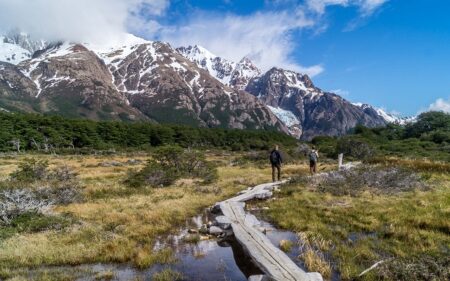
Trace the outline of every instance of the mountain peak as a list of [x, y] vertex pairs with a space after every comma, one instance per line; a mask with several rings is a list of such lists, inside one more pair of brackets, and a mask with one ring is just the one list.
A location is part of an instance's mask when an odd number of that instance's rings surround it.
[[13, 30], [9, 32], [4, 36], [3, 37], [3, 41], [4, 43], [15, 44], [28, 51], [32, 54], [35, 52], [46, 48], [48, 44], [49, 43], [43, 40], [37, 40], [33, 38], [28, 34], [24, 32], [20, 32], [19, 30]]
[[200, 67], [206, 70], [214, 77], [222, 83], [238, 90], [244, 90], [250, 80], [251, 79], [261, 74], [261, 72], [248, 57], [242, 58], [238, 63], [230, 61], [221, 57], [215, 55], [204, 47], [195, 44], [194, 46], [182, 47], [177, 48], [177, 50], [182, 56], [195, 63]]
[[384, 119], [386, 123], [390, 123], [404, 125], [408, 123], [414, 122], [416, 119], [416, 117], [401, 117], [395, 114], [387, 112], [387, 111], [381, 108], [378, 108], [368, 104], [362, 103], [352, 103], [353, 105], [358, 107], [368, 113], [372, 112], [372, 114], [374, 113]]
[[[299, 138], [309, 139], [316, 135], [342, 135], [359, 123], [368, 126], [380, 126], [390, 121], [391, 115], [367, 105], [354, 106], [337, 95], [325, 92], [315, 86], [308, 75], [275, 67], [263, 73], [247, 56], [236, 62], [217, 56], [202, 46], [196, 45], [174, 49], [168, 43], [148, 41], [130, 34], [123, 34], [122, 39], [115, 42], [105, 42], [101, 44], [73, 42], [46, 43], [32, 53], [33, 47], [27, 34], [18, 33], [14, 35], [0, 37], [0, 61], [6, 61], [0, 69], [0, 87], [9, 95], [29, 95], [42, 105], [41, 111], [68, 109], [66, 102], [74, 102], [70, 114], [113, 119], [120, 118], [119, 113], [131, 120], [147, 118], [163, 122], [191, 122], [203, 126], [225, 126], [235, 128], [277, 128]], [[28, 96], [24, 103], [24, 108], [40, 108], [25, 104], [29, 100]], [[9, 107], [16, 106], [13, 101]]]
[[205, 48], [199, 45], [190, 45], [186, 47], [181, 47], [177, 48], [177, 51], [187, 58], [191, 60], [200, 61], [205, 59], [209, 59], [212, 60], [218, 58], [218, 56], [217, 56]]

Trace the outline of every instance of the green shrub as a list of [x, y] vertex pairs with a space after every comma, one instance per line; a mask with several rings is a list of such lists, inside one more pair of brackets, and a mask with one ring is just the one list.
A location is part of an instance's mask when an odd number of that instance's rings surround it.
[[126, 184], [131, 187], [141, 187], [145, 185], [149, 185], [155, 187], [172, 185], [178, 178], [199, 178], [203, 180], [203, 183], [211, 183], [217, 180], [218, 176], [217, 169], [213, 164], [207, 161], [203, 152], [190, 149], [184, 149], [178, 146], [164, 146], [155, 151], [152, 158], [142, 170], [129, 172], [128, 176], [125, 181]]
[[335, 137], [322, 136], [318, 136], [314, 138], [313, 138], [312, 142], [317, 148], [321, 154], [331, 158], [335, 158], [337, 157], [336, 150], [337, 138]]
[[36, 232], [53, 229], [61, 229], [71, 224], [71, 220], [65, 217], [61, 216], [55, 216], [45, 215], [37, 213], [25, 213], [16, 218], [11, 222], [10, 226], [16, 228], [20, 232], [25, 232], [29, 233]]
[[448, 132], [450, 131], [450, 114], [442, 112], [426, 112], [419, 115], [416, 122], [406, 125], [406, 133], [405, 137], [419, 137], [426, 133], [432, 132], [438, 130], [442, 130]]
[[161, 164], [154, 160], [150, 160], [146, 166], [142, 170], [138, 171], [133, 171], [129, 172], [128, 176], [125, 182], [128, 186], [136, 188], [140, 187], [144, 185], [150, 185], [156, 187], [163, 186], [167, 186], [171, 184], [177, 180], [180, 177], [179, 172], [176, 168], [164, 168]]
[[40, 213], [32, 212], [28, 212], [20, 215], [12, 220], [10, 224], [6, 225], [2, 225], [0, 228], [0, 241], [8, 238], [18, 233], [32, 233], [49, 230], [59, 230], [67, 227], [74, 223], [74, 219], [64, 216], [57, 216], [45, 215]]
[[361, 140], [359, 140], [351, 138], [341, 138], [338, 142], [336, 148], [336, 152], [337, 154], [342, 153], [346, 156], [360, 160], [368, 159], [374, 155], [374, 151], [372, 147], [367, 143]]
[[23, 182], [33, 182], [46, 179], [48, 175], [48, 161], [43, 160], [29, 159], [25, 159], [21, 164], [20, 162], [18, 169], [9, 176], [13, 180]]

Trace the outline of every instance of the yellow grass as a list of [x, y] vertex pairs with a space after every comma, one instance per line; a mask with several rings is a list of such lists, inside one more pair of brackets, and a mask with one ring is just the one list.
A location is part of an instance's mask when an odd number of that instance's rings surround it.
[[[301, 256], [309, 270], [317, 270], [326, 276], [329, 272], [327, 263], [319, 253], [327, 253], [332, 256], [340, 275], [343, 280], [354, 280], [362, 271], [378, 261], [390, 257], [404, 259], [427, 256], [438, 257], [443, 257], [450, 244], [450, 219], [450, 176], [438, 173], [432, 174], [428, 181], [433, 185], [430, 191], [412, 191], [392, 195], [367, 192], [361, 194], [356, 197], [344, 196], [336, 196], [326, 193], [318, 192], [312, 188], [298, 184], [286, 186], [278, 196], [278, 200], [261, 204], [270, 208], [267, 213], [280, 227], [298, 232], [301, 241], [306, 243], [306, 252]], [[374, 271], [364, 275], [361, 280], [378, 280]], [[354, 241], [349, 240], [352, 235], [358, 235]]]
[[[158, 237], [173, 231], [183, 224], [187, 218], [195, 216], [198, 212], [216, 202], [233, 195], [238, 191], [249, 186], [269, 181], [271, 177], [269, 169], [249, 168], [223, 166], [219, 168], [219, 181], [207, 187], [198, 188], [198, 184], [193, 181], [180, 181], [171, 187], [155, 189], [133, 190], [121, 184], [129, 168], [136, 169], [140, 166], [101, 167], [97, 164], [107, 161], [116, 161], [124, 163], [129, 159], [147, 160], [145, 156], [134, 157], [120, 156], [34, 156], [43, 159], [47, 159], [52, 167], [64, 165], [72, 168], [79, 174], [86, 200], [82, 203], [56, 207], [52, 212], [68, 214], [74, 217], [77, 223], [68, 229], [60, 231], [49, 231], [29, 234], [17, 235], [0, 242], [0, 271], [10, 269], [44, 265], [72, 265], [101, 262], [132, 262], [135, 266], [143, 268], [155, 263], [171, 263], [171, 253], [153, 251], [153, 246]], [[17, 168], [17, 164], [26, 157], [22, 156], [16, 159], [0, 160], [0, 177], [4, 178]], [[119, 193], [122, 191], [129, 191], [129, 193]]]

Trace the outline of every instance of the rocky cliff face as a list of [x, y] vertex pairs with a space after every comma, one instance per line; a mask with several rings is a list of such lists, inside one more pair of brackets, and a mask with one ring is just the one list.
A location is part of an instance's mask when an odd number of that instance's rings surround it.
[[222, 83], [240, 91], [244, 90], [255, 96], [261, 101], [289, 128], [289, 132], [297, 138], [310, 139], [317, 135], [343, 135], [358, 124], [372, 127], [385, 125], [387, 121], [381, 113], [373, 108], [362, 107], [352, 104], [335, 94], [324, 92], [313, 84], [310, 78], [306, 75], [278, 68], [273, 68], [264, 74], [246, 57], [238, 63], [233, 63], [212, 54], [199, 46], [190, 47], [177, 49], [181, 54], [207, 71]]
[[277, 68], [273, 68], [262, 76], [252, 79], [245, 90], [256, 96], [271, 108], [280, 119], [284, 119], [288, 115], [295, 117], [294, 121], [290, 123], [290, 129], [291, 133], [303, 139], [310, 139], [317, 135], [329, 135], [334, 136], [346, 134], [351, 129], [360, 124], [371, 127], [385, 125], [386, 121], [373, 110], [365, 109], [352, 104], [336, 94], [324, 92], [320, 89], [314, 86], [309, 76]]
[[212, 127], [259, 129], [270, 128], [282, 130], [286, 130], [285, 126], [259, 101], [247, 93], [236, 91], [213, 78], [209, 73], [181, 55], [168, 44], [159, 42], [147, 42], [141, 44], [115, 49], [101, 55], [106, 61], [113, 76], [115, 84], [118, 90], [126, 94], [132, 106], [138, 109], [151, 118], [160, 122], [165, 122]]

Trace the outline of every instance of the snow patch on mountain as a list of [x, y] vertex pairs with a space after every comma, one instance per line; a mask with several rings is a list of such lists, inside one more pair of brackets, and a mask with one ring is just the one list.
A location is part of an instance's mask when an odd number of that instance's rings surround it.
[[181, 47], [176, 49], [179, 53], [189, 60], [195, 63], [200, 67], [206, 70], [214, 77], [224, 84], [229, 85], [231, 78], [233, 70], [235, 69], [237, 64], [217, 56], [201, 46], [195, 45], [196, 46]]
[[31, 58], [36, 51], [45, 49], [48, 45], [47, 41], [41, 40], [33, 40], [28, 34], [21, 32], [16, 31], [12, 31], [1, 36], [0, 37], [0, 61], [2, 61], [17, 65], [18, 64], [23, 61]]
[[201, 46], [195, 45], [196, 46], [180, 47], [176, 49], [180, 54], [201, 68], [209, 72], [209, 74], [218, 80], [224, 85], [233, 87], [240, 90], [244, 90], [250, 79], [260, 75], [261, 71], [247, 58], [245, 57], [240, 61], [238, 63], [227, 60], [216, 55]]
[[381, 117], [387, 122], [385, 123], [392, 123], [396, 124], [403, 125], [416, 121], [416, 117], [402, 117], [395, 114], [389, 113], [387, 112], [383, 109], [371, 106], [371, 105], [360, 103], [351, 103], [354, 105], [363, 109], [372, 109]]
[[[123, 34], [123, 40], [119, 43], [109, 45], [95, 44], [87, 42], [83, 43], [84, 46], [93, 51], [101, 58], [104, 60], [105, 64], [109, 65], [111, 64], [115, 65], [124, 59], [128, 56], [135, 51], [138, 46], [142, 44], [150, 44], [154, 42], [152, 42], [130, 34]], [[151, 53], [155, 53], [154, 50], [147, 50]]]
[[268, 107], [284, 124], [289, 127], [300, 124], [300, 122], [298, 119], [291, 111], [282, 109], [283, 108], [269, 106]]
[[24, 60], [31, 58], [31, 53], [27, 50], [19, 46], [19, 45], [8, 43], [5, 37], [1, 36], [0, 37], [0, 61], [7, 62], [15, 65], [19, 63]]
[[20, 32], [16, 30], [12, 30], [5, 35], [3, 37], [3, 41], [6, 43], [17, 45], [26, 50], [30, 52], [31, 55], [36, 52], [36, 51], [45, 49], [49, 44], [49, 43], [44, 40], [37, 40], [33, 39], [30, 35], [24, 32]]
[[304, 83], [297, 77], [298, 74], [292, 71], [285, 70], [283, 73], [287, 80], [287, 86], [292, 88], [296, 88], [306, 92], [308, 90]]

